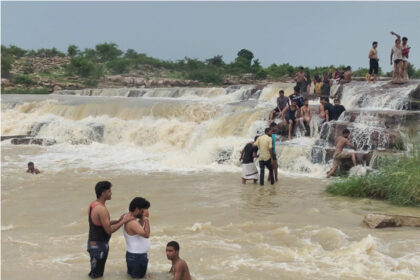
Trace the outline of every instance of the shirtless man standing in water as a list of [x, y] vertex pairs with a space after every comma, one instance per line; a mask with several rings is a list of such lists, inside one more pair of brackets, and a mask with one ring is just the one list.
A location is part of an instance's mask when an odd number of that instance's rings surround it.
[[179, 245], [176, 241], [172, 241], [167, 244], [166, 251], [167, 258], [172, 261], [172, 268], [171, 266], [170, 272], [173, 276], [173, 280], [191, 280], [191, 278], [187, 263], [182, 259], [179, 256]]
[[352, 157], [353, 166], [357, 165], [356, 161], [356, 157], [354, 153], [351, 153], [343, 152], [344, 146], [348, 146], [356, 150], [356, 148], [348, 139], [350, 132], [348, 129], [344, 129], [343, 132], [343, 136], [339, 136], [336, 140], [335, 146], [336, 148], [333, 157], [334, 161], [332, 169], [327, 173], [327, 178], [334, 174], [334, 173], [338, 167], [339, 162], [344, 159]]

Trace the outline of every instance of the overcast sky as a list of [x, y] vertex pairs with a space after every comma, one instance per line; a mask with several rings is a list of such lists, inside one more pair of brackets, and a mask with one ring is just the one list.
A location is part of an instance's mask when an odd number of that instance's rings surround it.
[[5, 45], [13, 44], [26, 49], [51, 48], [55, 47], [64, 52], [71, 43], [82, 48], [93, 48], [97, 43], [114, 42], [124, 51], [130, 48], [161, 59], [176, 60], [186, 56], [194, 58], [205, 59], [220, 54], [226, 62], [232, 61], [240, 49], [245, 48], [252, 51], [264, 66], [272, 64], [289, 63], [293, 65], [318, 66], [346, 64], [355, 68], [368, 66], [368, 52], [373, 40], [379, 41], [380, 66], [386, 71], [390, 70], [389, 57], [394, 38], [389, 34], [392, 30], [409, 38], [409, 44], [412, 48], [410, 54], [410, 61], [420, 69], [420, 2], [7, 2], [1, 1], [1, 43]]

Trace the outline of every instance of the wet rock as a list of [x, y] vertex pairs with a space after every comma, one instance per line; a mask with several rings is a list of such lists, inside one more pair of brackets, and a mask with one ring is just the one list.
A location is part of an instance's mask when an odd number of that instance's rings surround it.
[[1, 136], [1, 141], [2, 141], [15, 138], [18, 139], [22, 138], [26, 138], [28, 136], [26, 135], [17, 135], [13, 136]]
[[373, 213], [369, 214], [368, 214], [364, 217], [363, 222], [364, 223], [371, 228], [397, 227], [406, 226], [416, 227], [420, 227], [420, 217], [394, 215], [392, 215], [378, 214]]
[[31, 138], [27, 137], [28, 138], [13, 138], [11, 141], [12, 144], [17, 145], [40, 145], [47, 146], [56, 144], [56, 141], [52, 139], [35, 138]]

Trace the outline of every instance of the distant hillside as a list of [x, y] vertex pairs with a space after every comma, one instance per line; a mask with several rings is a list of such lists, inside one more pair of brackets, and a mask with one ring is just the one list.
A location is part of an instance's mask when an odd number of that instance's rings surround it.
[[[230, 63], [224, 63], [222, 55], [217, 55], [204, 61], [187, 57], [176, 61], [168, 61], [157, 59], [130, 49], [124, 52], [114, 43], [97, 44], [94, 49], [79, 50], [77, 46], [73, 45], [69, 46], [66, 55], [55, 48], [49, 49], [25, 50], [13, 45], [7, 47], [2, 45], [1, 50], [2, 77], [1, 84], [3, 93], [46, 93], [61, 89], [77, 89], [95, 87], [162, 87], [185, 86], [219, 86], [235, 84], [262, 84], [271, 82], [291, 80], [299, 68], [288, 64], [277, 65], [273, 64], [266, 68], [262, 67], [259, 61], [250, 50], [243, 49], [238, 52], [235, 60]], [[321, 75], [330, 71], [335, 68], [342, 69], [344, 65], [336, 67], [332, 66], [309, 68], [304, 68], [312, 77], [317, 74]], [[410, 65], [409, 73], [412, 78], [420, 78], [420, 70], [416, 70]], [[354, 76], [364, 76], [368, 70], [364, 68], [360, 68], [354, 72]]]

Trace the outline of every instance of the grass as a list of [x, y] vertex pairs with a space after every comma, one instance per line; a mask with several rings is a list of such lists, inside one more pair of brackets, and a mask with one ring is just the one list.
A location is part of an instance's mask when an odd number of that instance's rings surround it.
[[335, 195], [386, 200], [395, 205], [406, 206], [420, 206], [420, 149], [416, 149], [416, 151], [412, 152], [408, 155], [398, 159], [389, 159], [382, 162], [378, 170], [361, 177], [349, 177], [330, 184], [327, 189], [328, 193]]
[[48, 94], [50, 93], [48, 88], [44, 88], [36, 88], [32, 89], [22, 88], [16, 88], [5, 90], [1, 89], [1, 94]]

